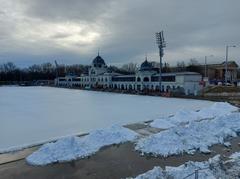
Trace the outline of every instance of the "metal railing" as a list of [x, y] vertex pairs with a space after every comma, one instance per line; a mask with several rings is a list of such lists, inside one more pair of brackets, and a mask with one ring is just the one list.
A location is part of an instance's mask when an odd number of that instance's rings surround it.
[[211, 169], [208, 167], [204, 168], [201, 168], [197, 169], [192, 173], [184, 177], [183, 179], [186, 179], [194, 175], [195, 175], [195, 179], [198, 179], [199, 173], [199, 171], [204, 171], [202, 170]]

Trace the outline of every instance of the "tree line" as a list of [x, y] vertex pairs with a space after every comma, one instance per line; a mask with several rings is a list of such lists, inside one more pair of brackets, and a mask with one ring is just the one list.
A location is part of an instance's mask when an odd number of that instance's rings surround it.
[[[51, 63], [35, 64], [30, 66], [26, 68], [18, 68], [15, 64], [11, 62], [0, 64], [0, 81], [4, 82], [13, 82], [26, 81], [49, 80], [54, 80], [56, 76], [75, 75], [79, 76], [79, 75], [88, 73], [89, 65], [74, 64], [72, 65], [65, 65], [61, 64], [57, 67]], [[178, 62], [176, 67], [172, 67], [166, 62], [162, 64], [162, 72], [178, 72], [187, 71], [200, 72], [201, 70], [199, 64], [195, 59], [191, 59], [187, 66], [184, 61]], [[127, 75], [134, 74], [137, 70], [139, 66], [135, 63], [128, 63], [118, 67], [112, 65], [108, 67], [108, 72], [114, 72]], [[153, 61], [152, 63], [154, 67], [159, 68], [159, 63]]]

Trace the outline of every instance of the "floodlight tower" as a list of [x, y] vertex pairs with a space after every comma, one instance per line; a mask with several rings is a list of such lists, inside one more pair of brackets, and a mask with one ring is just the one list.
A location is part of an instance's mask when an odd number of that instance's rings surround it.
[[166, 47], [166, 43], [164, 39], [163, 31], [159, 32], [157, 32], [156, 35], [156, 42], [158, 46], [159, 50], [160, 63], [159, 72], [159, 89], [161, 93], [162, 89], [161, 91], [162, 88], [161, 87], [162, 79], [162, 59], [164, 55], [164, 48]]

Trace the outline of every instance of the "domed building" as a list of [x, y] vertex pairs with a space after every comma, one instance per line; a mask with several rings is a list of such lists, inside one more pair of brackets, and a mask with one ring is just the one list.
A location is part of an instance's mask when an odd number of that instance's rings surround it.
[[153, 70], [153, 66], [152, 63], [148, 62], [146, 57], [145, 61], [141, 64], [139, 71], [149, 71]]
[[103, 58], [98, 54], [93, 60], [90, 68], [87, 74], [83, 74], [78, 77], [74, 76], [68, 77], [60, 77], [55, 80], [57, 85], [71, 87], [71, 86], [78, 87], [86, 89], [97, 88], [101, 88], [114, 90], [141, 91], [159, 91], [160, 87], [163, 92], [173, 91], [177, 89], [181, 89], [187, 94], [196, 94], [197, 91], [201, 89], [201, 87], [199, 84], [202, 78], [199, 73], [192, 72], [166, 73], [162, 73], [161, 78], [161, 87], [159, 82], [159, 72], [158, 68], [155, 68], [152, 63], [148, 61], [147, 57], [140, 66], [138, 70], [135, 74], [127, 75], [116, 73], [108, 70], [107, 66]]
[[99, 53], [93, 60], [92, 65], [94, 67], [98, 67], [99, 68], [107, 66], [106, 65], [104, 60], [100, 55], [99, 57]]
[[98, 52], [98, 55], [93, 59], [91, 67], [89, 71], [89, 76], [94, 76], [102, 74], [106, 72], [107, 72], [107, 65], [106, 65], [104, 60], [99, 54]]

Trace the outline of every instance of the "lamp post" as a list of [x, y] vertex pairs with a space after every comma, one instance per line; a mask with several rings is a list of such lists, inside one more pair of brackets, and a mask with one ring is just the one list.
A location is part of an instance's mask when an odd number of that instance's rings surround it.
[[157, 32], [156, 35], [156, 42], [158, 46], [159, 50], [160, 63], [159, 72], [159, 91], [161, 92], [162, 75], [162, 60], [164, 53], [164, 48], [166, 47], [166, 43], [164, 39], [163, 31], [159, 32]]
[[207, 58], [209, 57], [213, 57], [215, 55], [208, 55], [210, 56], [205, 56], [205, 66], [204, 73], [204, 77], [207, 77], [208, 76], [207, 71]]
[[228, 52], [229, 48], [233, 47], [233, 48], [237, 46], [234, 45], [227, 45], [226, 48], [226, 54], [225, 67], [225, 86], [227, 84], [228, 76]]

